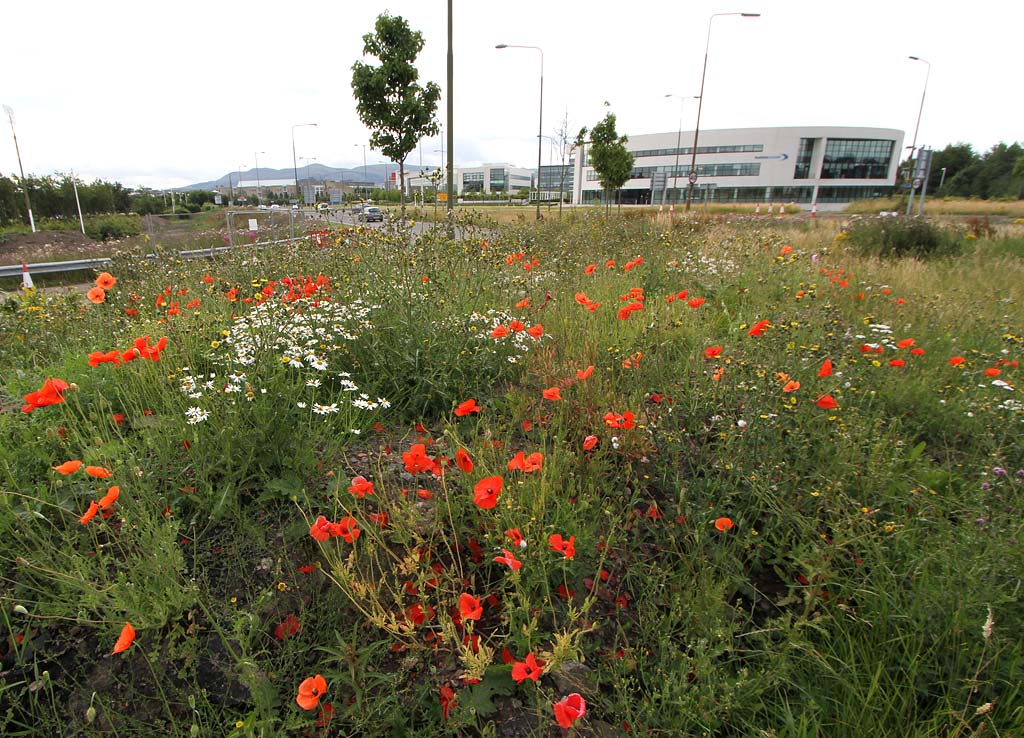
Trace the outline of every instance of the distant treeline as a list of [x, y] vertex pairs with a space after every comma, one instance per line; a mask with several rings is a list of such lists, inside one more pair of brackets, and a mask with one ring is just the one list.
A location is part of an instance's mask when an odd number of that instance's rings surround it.
[[1024, 147], [1018, 142], [1011, 144], [999, 143], [983, 154], [976, 153], [970, 145], [965, 143], [949, 144], [943, 149], [934, 151], [928, 183], [928, 192], [942, 197], [992, 199], [1024, 199]]
[[[77, 179], [78, 195], [83, 215], [122, 213], [147, 214], [169, 212], [171, 207], [170, 195], [145, 190], [132, 192], [121, 184], [97, 179], [90, 184]], [[37, 222], [46, 219], [60, 220], [77, 218], [73, 180], [69, 174], [43, 177], [26, 177], [24, 181], [28, 188], [33, 214]], [[20, 178], [0, 175], [0, 227], [20, 224], [29, 225]], [[178, 211], [199, 212], [205, 203], [213, 203], [214, 192], [190, 191], [175, 194], [175, 206]]]

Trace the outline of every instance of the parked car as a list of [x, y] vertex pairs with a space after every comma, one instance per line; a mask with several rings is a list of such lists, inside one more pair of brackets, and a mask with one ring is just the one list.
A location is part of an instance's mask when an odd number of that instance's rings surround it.
[[352, 207], [350, 211], [352, 215], [357, 216], [361, 215], [366, 204], [360, 203], [355, 203]]
[[379, 207], [373, 206], [368, 206], [363, 209], [362, 214], [362, 219], [366, 222], [383, 222], [384, 218], [384, 213]]

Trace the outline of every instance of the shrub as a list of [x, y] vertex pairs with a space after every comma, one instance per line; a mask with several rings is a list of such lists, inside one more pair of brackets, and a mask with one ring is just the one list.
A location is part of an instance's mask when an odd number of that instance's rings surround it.
[[141, 224], [138, 216], [120, 215], [107, 215], [90, 218], [85, 225], [87, 235], [94, 240], [106, 240], [123, 238], [141, 233]]
[[896, 258], [908, 256], [921, 257], [957, 255], [961, 249], [961, 242], [959, 234], [923, 220], [898, 218], [864, 220], [857, 223], [847, 232], [847, 240], [856, 250], [865, 255]]

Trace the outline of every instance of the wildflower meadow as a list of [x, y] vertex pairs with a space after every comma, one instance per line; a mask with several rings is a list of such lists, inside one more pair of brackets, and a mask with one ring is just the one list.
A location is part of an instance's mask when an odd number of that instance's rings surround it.
[[772, 736], [1007, 736], [1024, 734], [1024, 397], [1024, 260], [999, 248], [998, 231], [937, 256], [883, 258], [857, 250], [835, 224], [718, 216], [677, 220], [575, 214], [564, 221], [487, 226], [467, 221], [453, 240], [443, 224], [417, 235], [395, 224], [377, 230], [335, 227], [327, 238], [264, 249], [246, 246], [203, 260], [116, 258], [87, 293], [12, 293], [0, 305], [0, 730], [3, 736]]

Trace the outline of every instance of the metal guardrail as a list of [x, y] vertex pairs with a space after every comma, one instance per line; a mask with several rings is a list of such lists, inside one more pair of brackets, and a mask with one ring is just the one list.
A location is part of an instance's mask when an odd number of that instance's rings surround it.
[[[69, 261], [26, 264], [28, 271], [32, 274], [56, 273], [95, 269], [107, 267], [113, 263], [113, 259], [104, 257]], [[306, 236], [278, 240], [203, 249], [189, 250], [177, 252], [178, 256], [182, 258], [211, 258], [217, 254], [241, 248], [264, 248], [278, 244], [304, 240]], [[21, 277], [23, 270], [23, 264], [0, 266], [0, 278], [9, 277]], [[157, 260], [157, 254], [146, 254], [145, 258], [152, 260]]]

